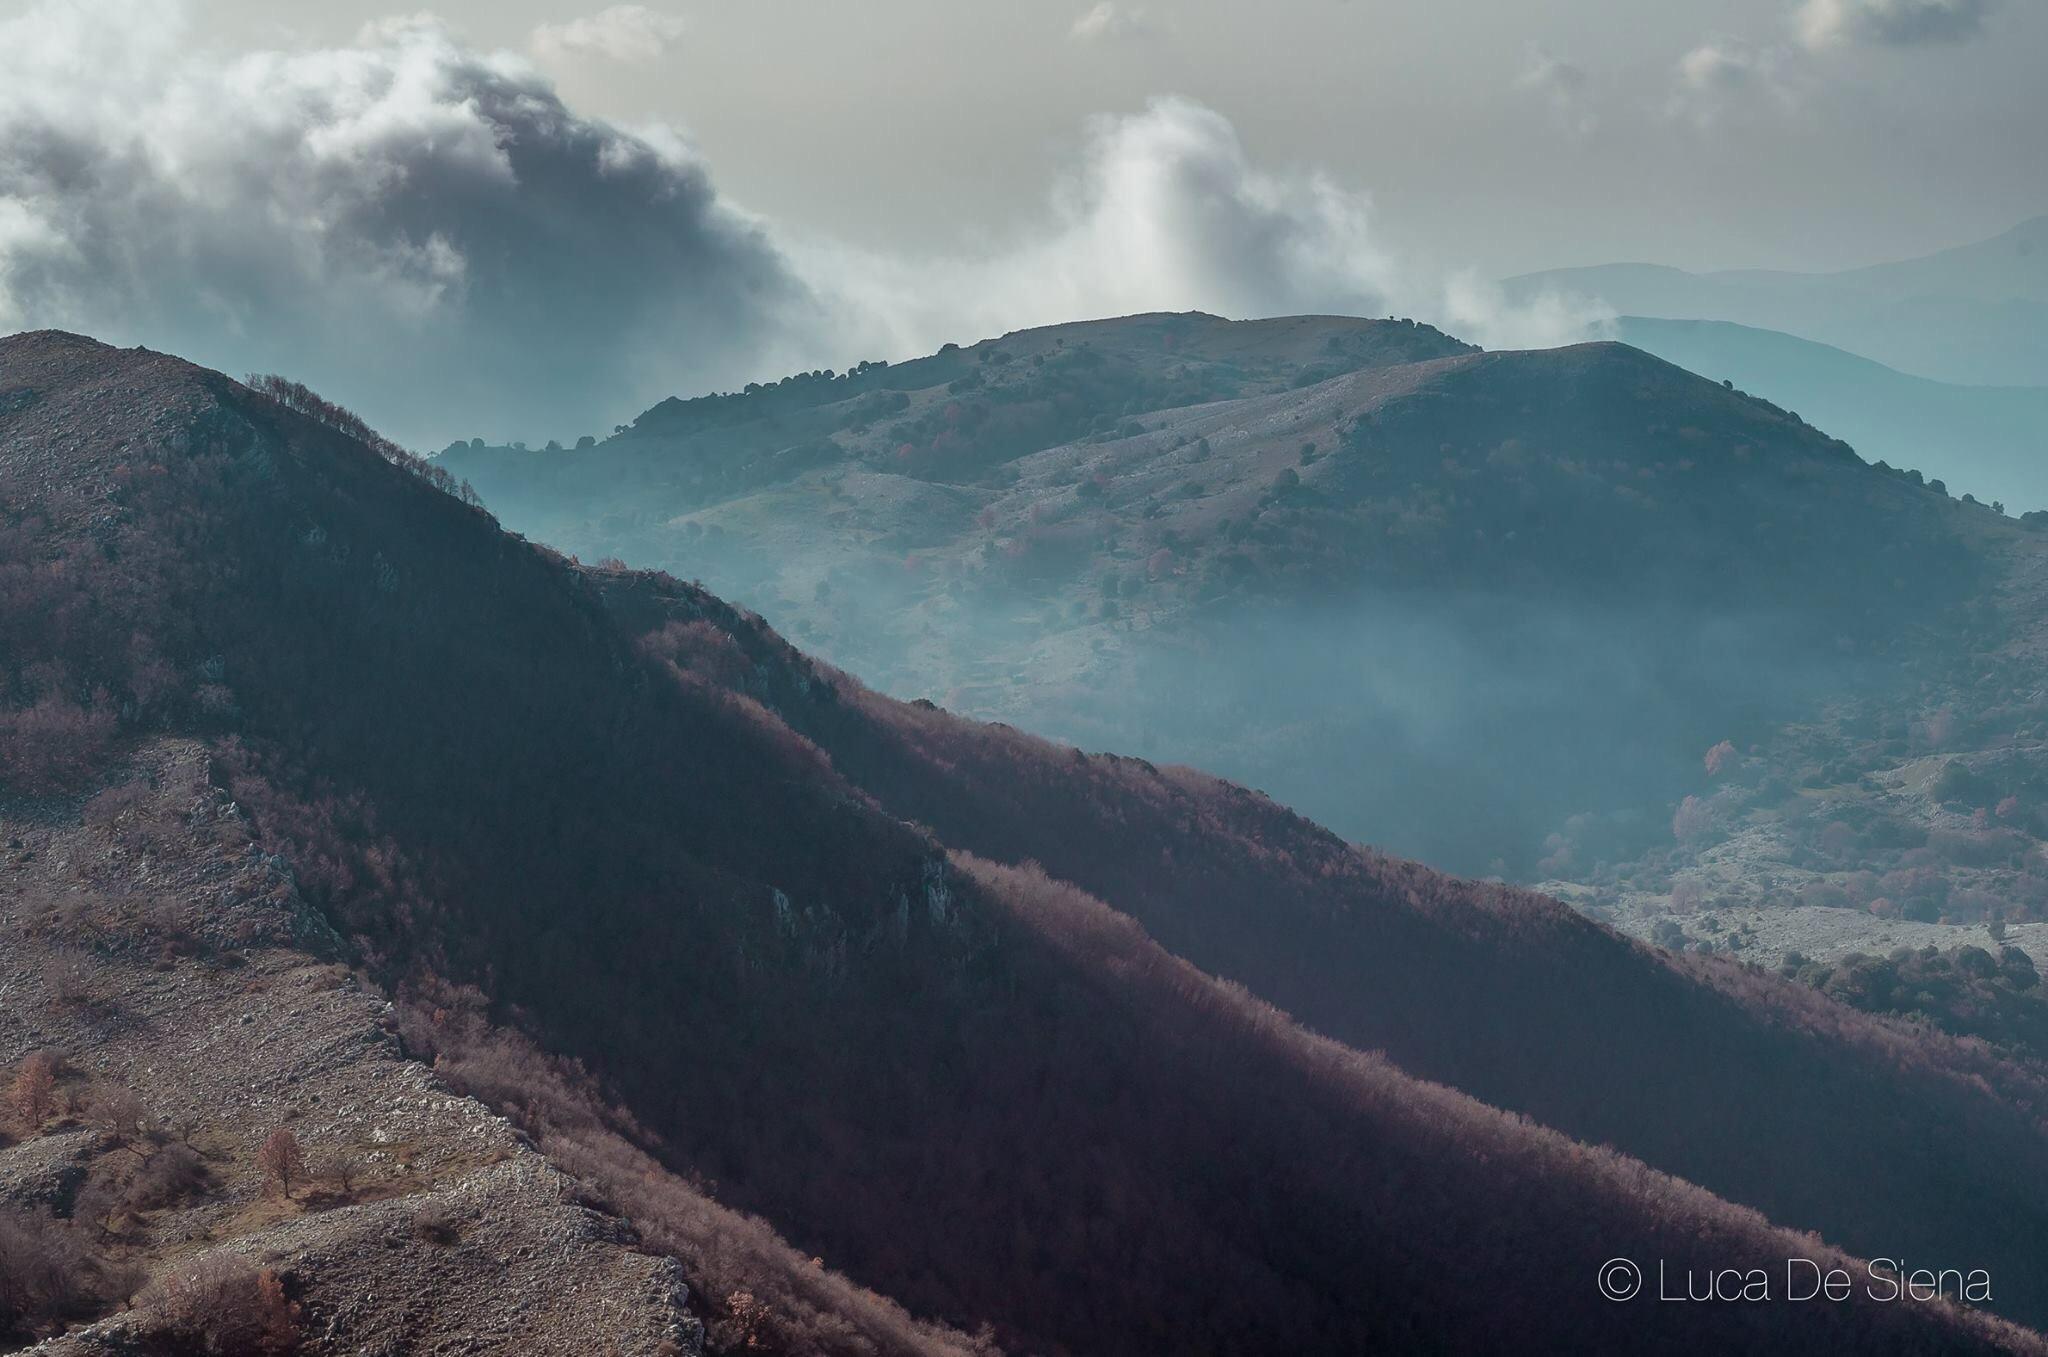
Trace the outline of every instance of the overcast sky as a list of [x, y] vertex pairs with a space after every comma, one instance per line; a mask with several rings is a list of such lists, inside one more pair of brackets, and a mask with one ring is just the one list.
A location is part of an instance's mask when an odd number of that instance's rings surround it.
[[[1183, 94], [1229, 117], [1257, 163], [1316, 167], [1371, 195], [1389, 243], [1497, 273], [1637, 258], [1689, 267], [1831, 267], [1911, 255], [1995, 233], [2048, 207], [2048, 4], [2033, 0], [1849, 0], [1802, 9], [1798, 0], [1212, 0], [1096, 4], [1087, 0], [729, 0], [647, 6], [641, 41], [556, 43], [537, 54], [573, 107], [604, 118], [670, 122], [702, 148], [727, 195], [783, 221], [885, 247], [940, 245], [1011, 230], [1041, 211], [1048, 184], [1072, 158], [1089, 114], [1135, 111], [1149, 94]], [[314, 7], [255, 0], [215, 0], [200, 31], [223, 41], [341, 40], [394, 5], [345, 0]], [[482, 45], [532, 50], [532, 33], [604, 11], [591, 0], [445, 0], [427, 5]], [[1833, 33], [1805, 32], [1801, 22], [1833, 9]]]
[[626, 5], [580, 0], [443, 0], [399, 23], [365, 0], [289, 6], [270, 0], [0, 0], [0, 329], [53, 323], [325, 379], [419, 440], [447, 433], [451, 405], [476, 432], [602, 429], [642, 399], [1059, 319], [1165, 306], [1250, 314], [1306, 309], [1415, 313], [1486, 344], [1559, 342], [1587, 318], [1575, 309], [1509, 313], [1484, 282], [1533, 269], [1628, 259], [1710, 267], [1839, 268], [1990, 236], [2048, 207], [2048, 5], [2038, 0], [1184, 0], [798, 0]]

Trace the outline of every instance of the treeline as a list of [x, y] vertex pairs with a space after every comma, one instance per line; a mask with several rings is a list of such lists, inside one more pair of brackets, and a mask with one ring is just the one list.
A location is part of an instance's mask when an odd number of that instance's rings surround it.
[[470, 483], [458, 480], [442, 466], [399, 445], [375, 431], [355, 413], [319, 396], [304, 384], [273, 374], [250, 374], [244, 383], [255, 391], [317, 421], [372, 450], [387, 461], [414, 474], [440, 490], [474, 507], [481, 503]]

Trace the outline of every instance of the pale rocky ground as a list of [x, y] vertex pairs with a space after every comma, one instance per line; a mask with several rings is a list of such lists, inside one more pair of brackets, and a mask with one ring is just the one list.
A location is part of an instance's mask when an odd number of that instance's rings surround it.
[[1665, 920], [1682, 929], [1687, 945], [1705, 945], [1774, 969], [1788, 953], [1797, 952], [1812, 960], [1831, 961], [1854, 952], [1882, 956], [1898, 948], [1978, 946], [1996, 954], [2001, 946], [2017, 946], [2041, 965], [2048, 965], [2048, 922], [2010, 925], [2001, 944], [1981, 924], [1957, 925], [1878, 919], [1856, 910], [1798, 906], [1780, 909], [1762, 908], [1710, 909], [1685, 917], [1650, 911], [1603, 911], [1596, 915], [1621, 931], [1647, 942], [1667, 945], [1667, 937], [1657, 937], [1657, 925]]
[[[682, 1354], [702, 1351], [677, 1263], [639, 1248], [628, 1224], [583, 1204], [582, 1191], [499, 1116], [446, 1088], [431, 1070], [400, 1053], [388, 1003], [339, 964], [317, 957], [321, 932], [278, 867], [252, 848], [233, 805], [207, 783], [198, 749], [173, 743], [148, 751], [138, 768], [157, 786], [111, 824], [81, 825], [77, 808], [0, 803], [0, 1074], [37, 1049], [61, 1053], [69, 1070], [60, 1088], [60, 1113], [38, 1134], [0, 1136], [0, 1205], [34, 1205], [66, 1217], [86, 1179], [118, 1171], [131, 1153], [63, 1107], [95, 1086], [124, 1085], [140, 1097], [154, 1135], [144, 1149], [186, 1140], [203, 1157], [209, 1182], [197, 1197], [120, 1222], [98, 1247], [112, 1262], [155, 1276], [223, 1250], [278, 1274], [301, 1309], [304, 1352], [396, 1357], [400, 1354]], [[315, 1175], [345, 1155], [356, 1170], [346, 1191], [331, 1173], [282, 1197], [265, 1189], [255, 1156], [265, 1136], [290, 1127]], [[50, 1354], [137, 1352], [142, 1320], [125, 1311], [41, 1345]], [[198, 945], [173, 951], [133, 921], [201, 920]]]
[[[1834, 861], [1813, 851], [1814, 825], [1834, 817], [1837, 803], [1850, 813], [1883, 815], [1923, 836], [1966, 836], [1979, 827], [1967, 811], [1941, 801], [1936, 790], [1951, 764], [1977, 771], [2003, 764], [2048, 767], [2048, 746], [2028, 740], [1991, 749], [1921, 753], [1870, 770], [1851, 784], [1802, 790], [1797, 796], [1813, 817], [1798, 824], [1779, 806], [1756, 802], [1744, 786], [1726, 786], [1710, 802], [1716, 823], [1708, 843], [1683, 857], [1663, 884], [1650, 874], [1646, 886], [1601, 889], [1568, 880], [1545, 880], [1535, 886], [1636, 937], [1669, 945], [1710, 945], [1771, 967], [1792, 950], [1824, 962], [1854, 951], [1881, 956], [1901, 947], [2020, 947], [2040, 965], [2048, 962], [2048, 922], [2008, 923], [2000, 941], [1983, 920], [1926, 922], [1801, 901], [1802, 895], [1835, 887], [1851, 900], [1874, 893], [1873, 875], [1857, 855]], [[2043, 907], [2038, 845], [2031, 866], [2019, 870], [2006, 861], [1941, 864], [1956, 899], [1994, 900], [2039, 912]], [[1684, 933], [1684, 944], [1676, 944], [1669, 933], [1675, 927]]]

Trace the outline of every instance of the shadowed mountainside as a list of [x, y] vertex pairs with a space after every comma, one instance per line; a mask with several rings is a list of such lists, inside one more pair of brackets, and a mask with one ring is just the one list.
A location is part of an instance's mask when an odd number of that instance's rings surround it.
[[[930, 827], [946, 842], [996, 860], [1037, 863], [1133, 917], [1168, 949], [1282, 1007], [1316, 1030], [1592, 1143], [1608, 1143], [1784, 1221], [1875, 1252], [1905, 1237], [1932, 1254], [1990, 1249], [2020, 1260], [2048, 1221], [2048, 1196], [2015, 1193], [2009, 1165], [2042, 1160], [2043, 1073], [1970, 1044], [1864, 1020], [1736, 962], [1663, 953], [1628, 942], [1550, 899], [1506, 887], [1464, 882], [1343, 842], [1263, 796], [1190, 770], [1061, 747], [1003, 726], [981, 726], [921, 702], [898, 704], [801, 655], [756, 619], [690, 587], [640, 574], [601, 574], [609, 605], [682, 667], [769, 705], [890, 811]], [[1911, 1175], [1890, 1169], [1941, 1133], [1900, 1111], [1927, 1104], [1972, 1127], [1958, 1139], [1983, 1153], [1924, 1159]], [[1961, 1201], [1984, 1201], [1983, 1216], [1958, 1216]]]

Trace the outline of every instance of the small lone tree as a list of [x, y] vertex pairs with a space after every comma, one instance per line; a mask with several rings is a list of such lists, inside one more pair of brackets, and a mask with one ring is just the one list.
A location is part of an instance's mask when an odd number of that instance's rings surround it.
[[344, 1198], [351, 1197], [360, 1176], [360, 1164], [352, 1154], [344, 1149], [329, 1155], [313, 1166], [312, 1175], [329, 1183], [337, 1194]]
[[1703, 761], [1705, 770], [1709, 777], [1717, 776], [1733, 765], [1738, 756], [1736, 748], [1731, 741], [1724, 739], [1707, 750]]
[[133, 1090], [118, 1084], [104, 1084], [91, 1089], [87, 1112], [88, 1122], [104, 1133], [117, 1147], [145, 1157], [150, 1118], [145, 1104]]
[[289, 1128], [279, 1127], [268, 1136], [258, 1151], [257, 1164], [263, 1175], [266, 1192], [274, 1186], [285, 1198], [290, 1199], [293, 1180], [306, 1177], [305, 1158], [294, 1134]]
[[30, 1054], [22, 1063], [9, 1088], [8, 1107], [27, 1133], [34, 1135], [54, 1112], [57, 1059], [48, 1051], [38, 1051]]

